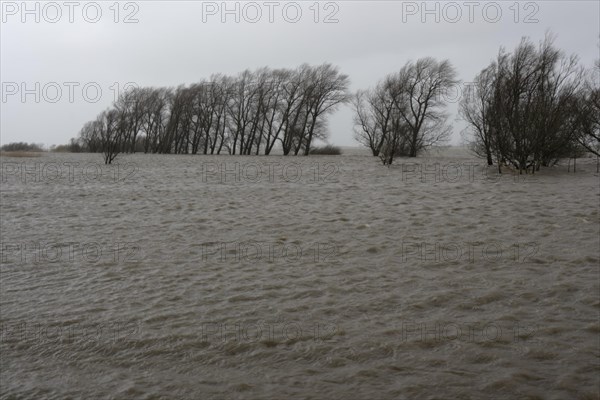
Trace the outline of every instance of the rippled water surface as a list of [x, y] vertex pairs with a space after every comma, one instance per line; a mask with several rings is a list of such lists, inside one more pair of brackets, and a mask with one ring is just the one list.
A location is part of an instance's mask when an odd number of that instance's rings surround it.
[[600, 375], [598, 174], [593, 160], [579, 160], [576, 175], [559, 166], [529, 177], [498, 176], [461, 152], [449, 152], [415, 160], [401, 159], [391, 168], [382, 167], [376, 158], [360, 155], [286, 158], [277, 156], [260, 157], [121, 155], [114, 166], [103, 166], [99, 155], [47, 155], [37, 158], [2, 158], [1, 217], [2, 260], [0, 279], [0, 381], [2, 398], [220, 398], [323, 399], [513, 398], [598, 399]]

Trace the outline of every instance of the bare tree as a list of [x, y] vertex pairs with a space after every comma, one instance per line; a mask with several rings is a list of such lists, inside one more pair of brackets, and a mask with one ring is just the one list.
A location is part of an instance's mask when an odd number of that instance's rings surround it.
[[169, 117], [162, 140], [160, 140], [159, 153], [163, 153], [167, 154], [174, 153], [180, 153], [185, 134], [189, 128], [189, 114], [187, 109], [191, 103], [190, 98], [192, 93], [184, 86], [182, 85], [177, 88], [169, 98]]
[[478, 74], [469, 90], [465, 91], [459, 105], [459, 112], [461, 116], [468, 124], [472, 132], [475, 139], [473, 143], [472, 149], [478, 156], [486, 158], [488, 165], [493, 165], [492, 140], [492, 129], [491, 125], [492, 113], [492, 105], [494, 90], [494, 86], [496, 71], [496, 64], [494, 63]]
[[83, 143], [83, 147], [87, 149], [88, 151], [93, 153], [102, 151], [99, 134], [100, 132], [100, 126], [99, 128], [100, 121], [94, 120], [95, 121], [90, 121], [84, 124], [79, 133], [79, 140]]
[[534, 104], [535, 116], [533, 136], [534, 148], [534, 171], [543, 166], [549, 166], [555, 164], [561, 158], [570, 156], [569, 151], [578, 151], [572, 145], [576, 143], [575, 134], [571, 120], [575, 111], [575, 105], [580, 92], [583, 79], [583, 69], [578, 66], [578, 61], [576, 56], [567, 57], [553, 45], [554, 39], [549, 33], [540, 45], [538, 52], [538, 75], [539, 83], [537, 84]]
[[105, 164], [111, 164], [120, 152], [122, 150], [123, 142], [123, 129], [118, 126], [122, 117], [119, 111], [114, 109], [110, 109], [101, 113], [97, 118], [95, 128], [98, 129], [98, 135], [101, 147], [104, 157]]
[[311, 145], [313, 140], [318, 121], [327, 114], [333, 112], [341, 104], [347, 103], [350, 98], [348, 93], [349, 79], [347, 75], [340, 74], [339, 69], [329, 64], [324, 64], [312, 69], [310, 76], [309, 88], [307, 91], [307, 103], [308, 107], [307, 114], [310, 120], [305, 136], [304, 156], [309, 154]]
[[254, 75], [251, 71], [246, 70], [237, 77], [234, 87], [234, 92], [232, 96], [232, 101], [228, 104], [229, 125], [229, 129], [231, 136], [231, 154], [235, 155], [238, 150], [240, 154], [244, 154], [244, 148], [246, 141], [246, 136], [249, 132], [249, 128], [252, 122], [252, 113], [253, 103], [257, 94], [256, 86], [254, 82]]
[[373, 156], [379, 156], [380, 147], [379, 144], [382, 143], [382, 131], [375, 118], [372, 111], [369, 107], [368, 100], [371, 91], [359, 90], [355, 94], [352, 100], [352, 106], [355, 114], [353, 119], [354, 125], [354, 139], [371, 150]]
[[447, 59], [440, 62], [430, 57], [419, 59], [415, 63], [409, 62], [394, 76], [395, 80], [392, 84], [396, 86], [393, 90], [396, 109], [408, 127], [408, 135], [407, 140], [410, 157], [416, 157], [420, 151], [445, 140], [449, 137], [451, 129], [446, 123], [448, 116], [443, 110], [446, 105], [442, 95], [457, 83], [455, 69]]
[[295, 147], [295, 154], [299, 152], [302, 141], [302, 137], [308, 120], [307, 105], [308, 100], [307, 91], [309, 87], [307, 83], [310, 78], [311, 68], [308, 64], [303, 64], [290, 76], [290, 80], [284, 85], [285, 91], [285, 109], [282, 115], [283, 131], [283, 137], [280, 139], [284, 155], [288, 155]]
[[414, 157], [421, 151], [447, 139], [452, 128], [446, 123], [448, 116], [443, 110], [446, 105], [441, 95], [457, 83], [455, 70], [448, 60], [439, 62], [431, 58], [422, 58], [415, 63], [409, 62], [398, 73], [389, 75], [372, 90], [357, 93], [354, 99], [355, 121], [355, 137], [362, 143], [370, 148], [374, 156], [380, 156], [384, 165], [391, 165], [395, 156], [403, 155]]
[[265, 141], [264, 154], [269, 155], [285, 126], [290, 109], [293, 105], [295, 97], [293, 93], [290, 100], [287, 91], [287, 86], [293, 74], [291, 70], [280, 69], [271, 72], [271, 79], [265, 101], [265, 105], [262, 109], [263, 117], [264, 121], [263, 134]]
[[122, 129], [124, 151], [134, 153], [138, 134], [139, 134], [143, 123], [144, 115], [144, 108], [146, 104], [146, 99], [149, 94], [148, 90], [143, 88], [132, 88], [122, 93], [116, 101], [114, 106], [119, 112], [121, 120], [120, 129]]
[[171, 89], [161, 88], [148, 88], [148, 94], [145, 99], [141, 129], [145, 136], [144, 147], [144, 153], [150, 152], [155, 153], [159, 151], [159, 142], [165, 131], [168, 118], [168, 109], [169, 99], [172, 94]]
[[227, 134], [228, 107], [233, 91], [234, 83], [232, 78], [222, 75], [213, 75], [210, 80], [210, 84], [207, 85], [207, 108], [205, 116], [206, 119], [203, 124], [203, 128], [205, 137], [204, 142], [204, 154], [220, 154], [228, 139]]
[[[371, 89], [366, 91], [358, 91], [355, 96], [353, 102], [355, 113], [354, 121], [355, 125], [355, 138], [361, 143], [371, 149], [373, 156], [379, 156], [384, 144], [387, 146], [387, 139], [393, 126], [398, 127], [401, 125], [393, 118], [399, 118], [398, 112], [394, 112], [395, 108], [394, 95], [391, 90], [393, 87], [390, 76], [383, 81], [379, 82], [375, 89]], [[387, 155], [385, 159], [391, 161]], [[397, 149], [398, 150], [397, 146], [391, 146]], [[398, 140], [392, 139], [396, 143]]]
[[499, 165], [508, 163], [521, 172], [536, 171], [542, 166], [554, 165], [560, 158], [569, 156], [576, 149], [573, 145], [577, 130], [573, 119], [577, 112], [577, 100], [581, 91], [582, 69], [577, 66], [577, 59], [573, 56], [567, 57], [559, 50], [554, 47], [552, 35], [548, 34], [537, 49], [529, 39], [524, 38], [512, 53], [506, 53], [502, 48], [496, 61], [476, 78], [479, 90], [473, 103], [465, 101], [461, 105], [461, 113], [476, 132], [475, 146], [483, 145], [489, 165], [490, 148]]
[[576, 135], [576, 141], [588, 151], [600, 158], [600, 59], [594, 67], [587, 73], [585, 82], [577, 100], [574, 114], [575, 118], [574, 123], [577, 134]]
[[405, 156], [409, 154], [410, 150], [410, 146], [408, 141], [411, 133], [409, 128], [397, 110], [393, 108], [390, 120], [390, 126], [386, 134], [383, 138], [381, 149], [379, 156], [383, 164], [388, 166], [392, 165], [393, 161], [396, 156]]

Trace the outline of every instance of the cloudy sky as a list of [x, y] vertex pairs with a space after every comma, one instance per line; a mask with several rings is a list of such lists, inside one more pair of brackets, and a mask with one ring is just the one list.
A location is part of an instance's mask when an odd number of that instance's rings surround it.
[[[76, 136], [81, 126], [111, 104], [117, 94], [129, 84], [141, 86], [174, 86], [194, 83], [217, 72], [232, 74], [262, 66], [293, 68], [305, 62], [311, 64], [332, 63], [350, 76], [352, 90], [368, 88], [387, 74], [398, 70], [409, 60], [426, 56], [451, 59], [463, 82], [468, 82], [495, 57], [500, 47], [514, 48], [522, 36], [529, 36], [537, 43], [549, 29], [557, 35], [556, 45], [570, 54], [578, 54], [583, 65], [590, 66], [599, 58], [600, 8], [598, 1], [506, 1], [488, 2], [326, 1], [204, 2], [200, 1], [66, 2], [21, 2], [3, 1], [1, 31], [1, 144], [23, 140], [47, 145], [64, 143]], [[330, 142], [344, 146], [354, 146], [351, 109], [343, 108], [330, 118]], [[456, 122], [452, 144], [460, 143], [461, 122]], [[456, 105], [451, 103], [449, 110], [455, 118]]]

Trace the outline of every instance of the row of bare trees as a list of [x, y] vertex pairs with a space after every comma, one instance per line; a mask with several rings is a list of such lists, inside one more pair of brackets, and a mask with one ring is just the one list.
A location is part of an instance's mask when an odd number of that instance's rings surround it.
[[538, 47], [525, 37], [511, 54], [501, 49], [497, 58], [475, 77], [473, 92], [461, 99], [460, 114], [467, 123], [469, 132], [473, 135], [472, 149], [490, 165], [497, 163], [499, 170], [504, 163], [522, 172], [537, 171], [542, 166], [552, 166], [561, 158], [574, 157], [586, 150], [600, 156], [600, 92], [598, 82], [599, 64], [594, 71], [587, 71], [578, 65], [576, 56], [567, 56], [555, 47], [552, 35], [548, 34]]
[[[562, 158], [574, 157], [587, 151], [600, 156], [600, 61], [591, 72], [580, 67], [575, 56], [567, 56], [554, 46], [554, 37], [550, 33], [537, 47], [525, 37], [512, 53], [501, 50], [496, 60], [478, 74], [468, 91], [464, 90], [459, 107], [460, 117], [467, 122], [473, 152], [487, 160], [488, 165], [510, 165], [521, 172], [536, 171], [542, 166], [552, 166]], [[432, 58], [424, 58], [408, 63], [398, 72], [388, 75], [373, 88], [357, 92], [353, 99], [355, 134], [356, 140], [369, 148], [374, 156], [379, 156], [384, 164], [390, 165], [396, 156], [415, 157], [420, 152], [435, 144], [441, 144], [449, 137], [451, 130], [446, 111], [448, 93], [458, 84], [456, 73], [449, 60], [439, 61]]]
[[143, 151], [147, 153], [182, 154], [269, 154], [278, 143], [285, 154], [308, 155], [315, 140], [327, 138], [327, 116], [340, 105], [349, 101], [349, 77], [340, 73], [337, 67], [327, 64], [316, 66], [304, 64], [294, 70], [261, 68], [255, 71], [246, 70], [236, 76], [214, 75], [209, 80], [190, 85], [173, 88], [137, 88], [129, 90], [122, 94], [110, 109], [103, 111], [96, 119], [85, 124], [79, 134], [79, 139], [90, 152], [104, 152], [105, 163], [111, 163], [119, 152]]
[[442, 94], [458, 83], [454, 67], [448, 60], [440, 61], [428, 57], [420, 59], [415, 62], [409, 62], [398, 72], [387, 76], [371, 89], [357, 92], [353, 100], [355, 131], [355, 139], [372, 150], [372, 155], [380, 157], [385, 166], [392, 164], [395, 156], [403, 156], [416, 157], [419, 152], [448, 138], [451, 133], [451, 126], [447, 123], [448, 115], [445, 111], [446, 103]]
[[[78, 139], [88, 151], [104, 153], [106, 163], [110, 163], [119, 152], [136, 152], [176, 154], [270, 154], [275, 147], [280, 147], [284, 155], [308, 155], [315, 139], [327, 139], [327, 116], [343, 103], [351, 102], [354, 109], [355, 137], [386, 165], [391, 165], [397, 156], [416, 157], [420, 152], [449, 138], [452, 128], [448, 122], [446, 94], [459, 83], [455, 69], [448, 60], [439, 61], [429, 57], [408, 63], [396, 73], [389, 74], [373, 88], [359, 91], [349, 96], [349, 78], [329, 63], [316, 66], [304, 64], [294, 70], [265, 68], [243, 72], [234, 77], [219, 74], [193, 85], [174, 88], [136, 88], [123, 93], [112, 107], [84, 125]], [[552, 36], [548, 35], [537, 47], [528, 39], [523, 39], [512, 53], [501, 50], [496, 60], [478, 74], [468, 92], [463, 92], [459, 107], [460, 116], [468, 125], [472, 149], [490, 165], [510, 165], [522, 172], [552, 165], [562, 158], [575, 156], [586, 150], [600, 156], [600, 114], [599, 65], [592, 71], [585, 71], [574, 56], [568, 57], [554, 46]]]

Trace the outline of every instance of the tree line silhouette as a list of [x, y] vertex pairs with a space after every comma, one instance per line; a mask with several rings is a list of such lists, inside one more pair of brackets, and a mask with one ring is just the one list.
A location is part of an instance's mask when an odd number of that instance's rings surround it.
[[102, 112], [96, 119], [85, 124], [79, 134], [79, 139], [92, 152], [104, 152], [106, 163], [110, 163], [119, 152], [133, 152], [141, 150], [147, 153], [180, 154], [262, 154], [269, 155], [279, 142], [284, 154], [308, 155], [315, 140], [326, 136], [326, 117], [340, 105], [348, 101], [348, 77], [340, 73], [337, 67], [327, 64], [312, 66], [304, 64], [294, 70], [261, 68], [255, 71], [246, 70], [234, 77], [219, 74], [211, 76], [210, 80], [175, 88], [135, 88], [127, 91], [118, 98], [113, 107]]
[[[448, 123], [447, 100], [443, 94], [459, 83], [456, 72], [450, 61], [426, 57], [406, 63], [398, 72], [390, 74], [370, 89], [349, 93], [349, 78], [329, 63], [316, 66], [304, 64], [295, 69], [271, 69], [266, 67], [252, 71], [246, 70], [235, 76], [217, 74], [195, 84], [173, 88], [133, 88], [121, 94], [112, 107], [100, 113], [96, 119], [85, 124], [71, 145], [92, 152], [102, 152], [106, 163], [111, 163], [120, 152], [134, 153], [193, 154], [270, 155], [276, 146], [286, 155], [309, 155], [316, 139], [327, 140], [327, 117], [343, 104], [350, 103], [354, 111], [354, 137], [386, 165], [391, 165], [397, 156], [415, 157], [422, 151], [449, 138], [453, 127]], [[509, 165], [522, 172], [537, 171], [542, 166], [553, 166], [558, 160], [588, 152], [600, 156], [600, 117], [599, 62], [589, 71], [579, 65], [577, 57], [567, 55], [555, 47], [553, 35], [549, 34], [537, 46], [524, 37], [512, 53], [501, 48], [497, 57], [475, 77], [468, 93], [463, 93], [459, 106], [459, 115], [467, 124], [470, 148], [490, 165]]]

